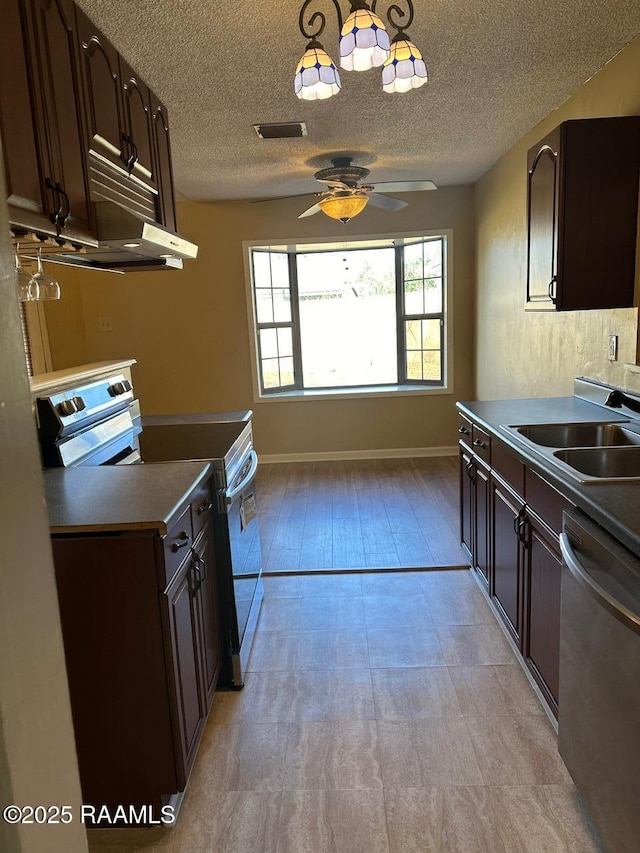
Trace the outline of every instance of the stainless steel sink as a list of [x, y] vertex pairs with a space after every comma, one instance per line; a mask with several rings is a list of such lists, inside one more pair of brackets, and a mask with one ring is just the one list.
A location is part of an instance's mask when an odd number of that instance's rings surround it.
[[633, 479], [640, 480], [640, 421], [622, 421], [613, 422], [571, 423], [547, 423], [523, 425], [502, 425], [503, 429], [528, 452], [541, 456], [551, 465], [583, 484], [601, 484], [615, 482], [627, 482]]
[[601, 482], [623, 481], [632, 478], [640, 478], [640, 446], [609, 446], [611, 447], [584, 448], [556, 450], [552, 456], [589, 478], [595, 478]]
[[634, 432], [614, 423], [582, 423], [578, 424], [548, 424], [532, 425], [516, 427], [516, 432], [521, 436], [538, 445], [556, 448], [587, 448], [617, 446], [640, 445], [640, 433]]

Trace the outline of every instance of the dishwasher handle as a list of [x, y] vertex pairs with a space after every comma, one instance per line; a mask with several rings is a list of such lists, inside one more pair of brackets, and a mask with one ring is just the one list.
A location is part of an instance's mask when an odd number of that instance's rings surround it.
[[228, 490], [225, 495], [227, 506], [230, 506], [236, 498], [247, 486], [255, 476], [258, 466], [258, 457], [254, 449], [252, 449], [249, 454], [248, 458], [250, 462], [247, 473], [242, 479], [240, 483], [232, 489]]
[[636, 633], [640, 634], [640, 614], [630, 610], [602, 587], [585, 568], [579, 560], [571, 544], [569, 537], [565, 531], [560, 536], [560, 547], [564, 561], [576, 581], [591, 594], [591, 596], [619, 621]]

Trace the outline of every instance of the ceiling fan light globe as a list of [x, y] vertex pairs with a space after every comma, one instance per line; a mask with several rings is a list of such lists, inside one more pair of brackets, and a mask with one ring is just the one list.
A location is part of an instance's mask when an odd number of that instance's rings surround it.
[[338, 70], [328, 54], [318, 42], [310, 42], [303, 56], [297, 66], [294, 78], [294, 91], [298, 98], [305, 100], [323, 100], [331, 97], [340, 91], [341, 84]]
[[364, 71], [374, 67], [382, 66], [389, 55], [390, 47], [389, 37], [382, 20], [367, 8], [354, 10], [346, 20], [342, 28], [340, 38], [340, 67], [346, 70]]
[[400, 93], [409, 91], [420, 87], [428, 81], [428, 76], [426, 66], [420, 52], [408, 38], [396, 38], [392, 43], [389, 57], [383, 67], [382, 73], [383, 91], [391, 93]]
[[363, 211], [367, 204], [369, 199], [366, 193], [352, 193], [347, 195], [332, 196], [319, 201], [318, 204], [323, 213], [331, 218], [346, 222]]

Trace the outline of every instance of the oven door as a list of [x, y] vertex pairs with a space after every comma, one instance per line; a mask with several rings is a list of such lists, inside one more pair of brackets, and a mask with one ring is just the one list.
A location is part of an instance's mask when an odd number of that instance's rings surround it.
[[256, 627], [263, 595], [262, 565], [256, 490], [256, 476], [258, 464], [257, 453], [252, 449], [230, 487], [223, 493], [229, 546], [229, 561], [236, 625], [231, 637], [232, 669], [232, 681], [234, 686], [241, 687]]

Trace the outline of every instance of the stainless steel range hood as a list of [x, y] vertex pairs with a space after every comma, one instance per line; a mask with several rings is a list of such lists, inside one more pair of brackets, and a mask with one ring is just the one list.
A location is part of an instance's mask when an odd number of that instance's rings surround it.
[[125, 208], [111, 201], [104, 200], [94, 203], [99, 245], [95, 248], [86, 247], [78, 251], [65, 251], [48, 254], [46, 259], [51, 262], [87, 268], [121, 272], [137, 270], [182, 269], [182, 259], [195, 259], [199, 247], [156, 223], [138, 217]]

